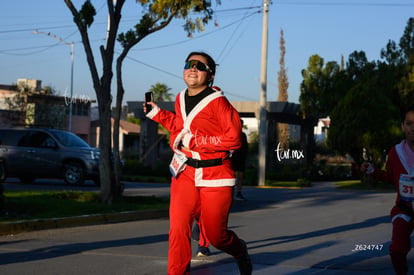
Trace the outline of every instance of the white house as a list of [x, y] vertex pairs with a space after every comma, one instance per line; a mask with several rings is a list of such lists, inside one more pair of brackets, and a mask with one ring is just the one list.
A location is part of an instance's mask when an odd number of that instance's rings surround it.
[[327, 137], [328, 131], [330, 124], [331, 121], [329, 116], [325, 117], [327, 118], [320, 118], [318, 121], [317, 127], [316, 125], [314, 128], [314, 134], [316, 143], [323, 143], [325, 142]]

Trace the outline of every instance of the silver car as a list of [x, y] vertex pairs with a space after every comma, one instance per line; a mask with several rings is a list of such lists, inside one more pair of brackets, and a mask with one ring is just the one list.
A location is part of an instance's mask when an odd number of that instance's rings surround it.
[[81, 138], [70, 132], [52, 129], [30, 128], [10, 128], [8, 129], [0, 129], [0, 182], [4, 181], [7, 177], [16, 177], [25, 183], [31, 183], [37, 178], [63, 178], [66, 183], [76, 185], [83, 184], [85, 179], [91, 179], [99, 186], [99, 150], [90, 146]]

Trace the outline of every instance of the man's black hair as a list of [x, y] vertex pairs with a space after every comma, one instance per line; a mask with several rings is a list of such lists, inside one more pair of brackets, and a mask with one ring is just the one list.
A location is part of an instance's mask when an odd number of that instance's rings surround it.
[[414, 104], [409, 104], [411, 105], [405, 105], [400, 108], [401, 121], [404, 122], [405, 118], [406, 118], [406, 114], [411, 111], [413, 111], [414, 113]]
[[204, 52], [198, 52], [194, 51], [189, 54], [186, 59], [185, 62], [189, 61], [190, 57], [195, 55], [199, 55], [204, 57], [207, 61], [207, 64], [211, 71], [210, 70], [210, 75], [209, 86], [211, 87], [215, 78], [211, 79], [211, 76], [214, 76], [216, 72], [216, 64], [213, 58], [208, 54]]

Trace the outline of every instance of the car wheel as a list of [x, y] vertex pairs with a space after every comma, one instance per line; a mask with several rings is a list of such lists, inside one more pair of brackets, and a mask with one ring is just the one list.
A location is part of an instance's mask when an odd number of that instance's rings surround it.
[[84, 180], [84, 169], [82, 165], [78, 163], [73, 162], [65, 164], [64, 169], [64, 181], [68, 184], [75, 185], [79, 185], [83, 184]]
[[5, 164], [2, 160], [0, 163], [0, 183], [4, 182], [7, 176], [6, 175], [6, 169]]

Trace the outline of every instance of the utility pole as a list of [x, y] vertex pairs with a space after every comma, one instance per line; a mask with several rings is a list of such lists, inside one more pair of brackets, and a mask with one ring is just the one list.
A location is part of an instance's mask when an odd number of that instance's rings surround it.
[[33, 34], [43, 34], [55, 39], [64, 44], [72, 46], [71, 47], [71, 67], [70, 86], [70, 92], [69, 111], [69, 120], [68, 131], [72, 132], [72, 119], [73, 99], [73, 82], [74, 62], [74, 42], [69, 43], [69, 42], [64, 41], [62, 38], [58, 38], [57, 36], [50, 33], [42, 32], [38, 32], [40, 31], [37, 30], [33, 31]]
[[265, 186], [266, 159], [267, 137], [267, 112], [266, 108], [267, 102], [267, 70], [268, 30], [268, 18], [269, 4], [268, 0], [263, 0], [263, 16], [262, 39], [261, 68], [260, 87], [260, 111], [259, 134], [259, 156], [258, 179], [258, 186]]

